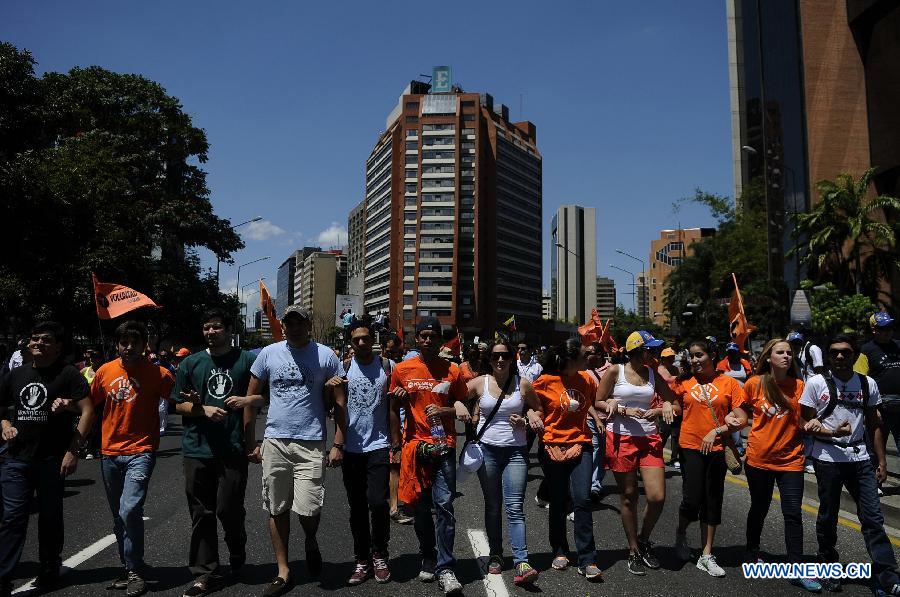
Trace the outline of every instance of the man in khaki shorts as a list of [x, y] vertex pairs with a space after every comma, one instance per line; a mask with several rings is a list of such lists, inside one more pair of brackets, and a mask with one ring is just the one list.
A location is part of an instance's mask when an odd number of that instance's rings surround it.
[[[288, 306], [282, 319], [285, 341], [268, 345], [260, 353], [251, 368], [251, 379], [247, 393], [254, 405], [261, 405], [264, 388], [269, 387], [270, 402], [262, 448], [255, 444], [255, 408], [245, 409], [245, 439], [250, 460], [257, 462], [262, 461], [263, 507], [269, 514], [269, 530], [279, 572], [263, 592], [264, 597], [274, 597], [288, 592], [294, 584], [289, 569], [287, 548], [290, 531], [290, 509], [297, 513], [305, 534], [306, 562], [310, 576], [316, 577], [321, 573], [322, 559], [316, 538], [324, 496], [324, 471], [326, 463], [326, 407], [323, 392], [325, 382], [335, 376], [344, 376], [341, 364], [331, 349], [310, 340], [310, 314], [298, 306]], [[338, 428], [327, 461], [336, 466], [342, 458], [345, 425], [343, 388], [335, 387], [335, 418]]]

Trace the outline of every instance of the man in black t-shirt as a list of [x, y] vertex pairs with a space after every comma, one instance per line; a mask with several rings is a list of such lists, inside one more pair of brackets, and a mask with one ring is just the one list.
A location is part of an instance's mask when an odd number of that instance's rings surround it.
[[[4, 509], [0, 532], [0, 596], [9, 594], [14, 571], [19, 561], [26, 536], [31, 496], [36, 492], [39, 509], [39, 551], [40, 567], [36, 584], [43, 588], [51, 587], [58, 578], [63, 546], [63, 479], [76, 470], [78, 451], [90, 428], [94, 411], [86, 381], [77, 369], [61, 361], [64, 331], [60, 324], [45, 321], [33, 329], [29, 344], [34, 361], [12, 371], [0, 384], [0, 425], [3, 439], [7, 444], [7, 458], [3, 465], [1, 477]], [[82, 416], [73, 434], [74, 418], [73, 410]]]

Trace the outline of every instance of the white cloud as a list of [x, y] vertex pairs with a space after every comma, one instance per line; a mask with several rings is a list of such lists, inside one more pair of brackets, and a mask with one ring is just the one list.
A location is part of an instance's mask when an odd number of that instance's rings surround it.
[[261, 220], [256, 222], [251, 222], [242, 233], [242, 236], [254, 241], [263, 241], [279, 235], [285, 234], [286, 231], [280, 227], [267, 220]]
[[348, 237], [348, 233], [345, 227], [337, 222], [332, 222], [332, 224], [318, 235], [317, 241], [323, 248], [328, 247], [336, 247], [346, 245]]

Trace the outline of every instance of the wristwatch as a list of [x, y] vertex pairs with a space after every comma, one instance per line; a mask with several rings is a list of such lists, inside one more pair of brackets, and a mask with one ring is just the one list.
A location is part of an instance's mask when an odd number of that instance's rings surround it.
[[337, 448], [338, 449], [342, 452], [344, 451], [344, 444], [342, 443], [334, 443], [333, 446], [333, 448]]

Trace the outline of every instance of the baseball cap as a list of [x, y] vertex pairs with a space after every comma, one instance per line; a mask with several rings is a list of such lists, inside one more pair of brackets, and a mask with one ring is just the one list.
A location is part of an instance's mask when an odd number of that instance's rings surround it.
[[189, 350], [188, 349], [183, 347], [176, 351], [175, 356], [181, 358], [187, 357], [191, 354]]
[[416, 330], [417, 335], [426, 330], [431, 330], [439, 334], [443, 333], [442, 332], [442, 327], [438, 319], [433, 317], [427, 317], [422, 319], [418, 322]]
[[626, 352], [630, 352], [635, 349], [642, 347], [652, 348], [660, 346], [665, 343], [661, 340], [657, 340], [649, 333], [643, 330], [638, 330], [629, 335], [626, 341]]
[[675, 357], [676, 355], [675, 351], [672, 348], [668, 347], [662, 350], [660, 356], [663, 357]]
[[734, 351], [739, 352], [740, 349], [739, 349], [738, 345], [734, 342], [729, 342], [726, 346], [726, 352], [730, 351]]
[[871, 327], [876, 328], [882, 328], [890, 326], [894, 324], [894, 320], [888, 312], [881, 311], [872, 315], [869, 320]]
[[717, 342], [718, 342], [716, 337], [709, 335], [711, 336], [706, 336], [705, 339], [713, 344], [717, 344]]
[[289, 315], [294, 314], [299, 316], [304, 319], [309, 320], [311, 319], [310, 315], [308, 310], [298, 305], [289, 305], [285, 310], [281, 318], [284, 321]]
[[798, 331], [793, 331], [788, 334], [787, 339], [788, 342], [804, 342], [804, 337], [802, 333]]

